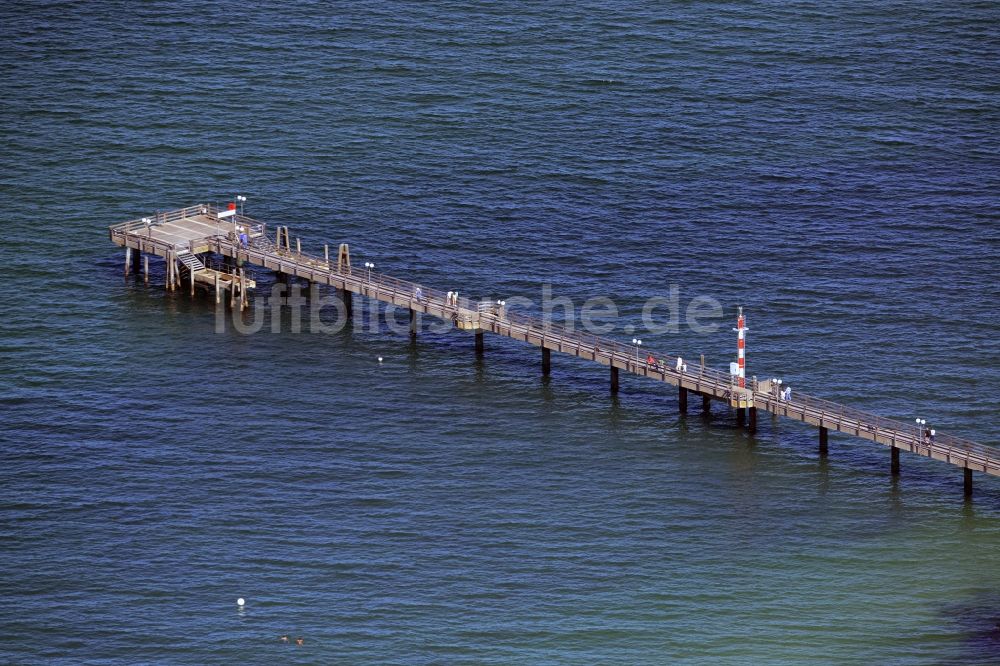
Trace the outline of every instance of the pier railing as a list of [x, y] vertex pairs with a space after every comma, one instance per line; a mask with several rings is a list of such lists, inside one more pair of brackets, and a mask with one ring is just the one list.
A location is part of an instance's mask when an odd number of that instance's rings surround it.
[[[423, 310], [430, 306], [442, 314], [471, 327], [525, 340], [533, 344], [585, 357], [641, 375], [726, 400], [733, 404], [752, 406], [827, 428], [860, 436], [968, 467], [975, 465], [992, 474], [1000, 475], [1000, 451], [968, 440], [939, 433], [932, 438], [913, 424], [887, 418], [796, 391], [789, 400], [773, 392], [737, 388], [733, 375], [696, 363], [678, 368], [678, 357], [570, 328], [558, 323], [516, 312], [508, 312], [503, 305], [460, 296], [456, 305], [444, 291], [360, 267], [339, 269], [327, 259], [279, 246], [267, 237], [265, 225], [238, 213], [226, 218], [218, 234], [211, 236], [212, 246], [223, 255], [246, 258], [252, 263], [283, 266], [282, 270], [317, 279], [341, 283], [351, 290], [382, 300], [408, 304], [412, 309]], [[157, 214], [149, 224], [139, 218], [111, 227], [112, 237], [136, 233], [149, 227], [199, 215], [217, 219], [220, 208], [211, 204], [201, 204], [183, 209]], [[233, 223], [254, 231], [258, 239], [247, 248], [230, 235]], [[646, 362], [651, 355], [655, 362]]]
[[[457, 306], [448, 303], [447, 293], [380, 273], [356, 269], [343, 275], [399, 300], [409, 300], [411, 304], [424, 306], [430, 303], [456, 317], [478, 318], [479, 327], [510, 336], [514, 331], [526, 338], [537, 338], [542, 346], [555, 345], [558, 349], [600, 357], [629, 371], [676, 385], [692, 380], [726, 399], [739, 392], [732, 375], [700, 364], [688, 364], [686, 369], [677, 370], [678, 357], [645, 347], [637, 347], [614, 339], [569, 329], [562, 325], [520, 313], [505, 311], [504, 307], [488, 301], [475, 301], [461, 296]], [[912, 425], [799, 392], [787, 400], [749, 388], [744, 391], [754, 405], [803, 420], [816, 420], [835, 430], [865, 434], [874, 439], [887, 438], [911, 450], [946, 459], [950, 462], [964, 461], [1000, 472], [1000, 457], [996, 450], [965, 439], [938, 433], [932, 440]], [[648, 355], [656, 359], [654, 364], [647, 363]], [[421, 297], [415, 297], [419, 288]], [[338, 272], [330, 268], [331, 275]]]
[[[560, 324], [516, 312], [508, 312], [504, 307], [489, 301], [478, 301], [462, 296], [457, 305], [449, 303], [447, 292], [363, 268], [338, 272], [332, 265], [320, 270], [374, 291], [374, 296], [384, 295], [395, 301], [409, 301], [411, 306], [433, 306], [457, 318], [478, 322], [478, 327], [510, 336], [513, 332], [527, 339], [538, 340], [541, 346], [554, 345], [558, 350], [583, 353], [621, 367], [627, 371], [677, 385], [693, 381], [726, 400], [741, 391], [749, 397], [751, 404], [801, 420], [813, 419], [832, 429], [847, 432], [863, 433], [874, 439], [887, 438], [908, 449], [954, 461], [962, 460], [1000, 472], [1000, 457], [994, 449], [954, 436], [938, 433], [932, 440], [912, 425], [796, 391], [791, 399], [783, 400], [778, 396], [758, 391], [737, 389], [733, 375], [696, 363], [677, 369], [678, 357], [643, 346], [638, 347], [614, 339], [570, 329]], [[280, 255], [283, 260], [296, 259], [309, 266], [324, 265], [324, 260], [304, 253], [285, 252]], [[653, 364], [646, 362], [649, 355], [656, 359]]]
[[1000, 451], [965, 439], [942, 433], [929, 436], [923, 427], [856, 409], [845, 405], [802, 393], [797, 391], [791, 400], [785, 401], [776, 396], [758, 397], [757, 402], [768, 411], [799, 417], [801, 421], [810, 418], [837, 430], [862, 433], [875, 439], [881, 438], [888, 439], [915, 452], [923, 452], [927, 455], [951, 460], [962, 460], [993, 469], [1000, 469]]
[[[199, 215], [208, 215], [218, 220], [219, 213], [227, 210], [215, 204], [198, 204], [171, 211], [157, 212], [151, 216], [131, 220], [110, 226], [112, 236], [134, 234], [171, 222], [176, 222]], [[244, 228], [252, 235], [261, 235], [265, 233], [266, 225], [258, 220], [236, 213], [220, 223], [227, 225], [220, 228], [220, 234], [227, 234], [231, 229], [233, 223]]]

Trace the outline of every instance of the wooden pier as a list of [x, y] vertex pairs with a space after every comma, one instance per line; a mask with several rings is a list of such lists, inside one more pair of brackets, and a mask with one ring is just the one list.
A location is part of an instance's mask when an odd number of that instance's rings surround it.
[[[409, 309], [412, 315], [424, 313], [453, 323], [456, 328], [473, 333], [476, 353], [483, 354], [485, 332], [528, 343], [542, 349], [542, 373], [549, 374], [552, 351], [575, 356], [609, 367], [611, 391], [617, 393], [621, 371], [678, 387], [680, 411], [687, 411], [690, 392], [702, 397], [702, 410], [709, 411], [712, 400], [722, 402], [736, 410], [738, 421], [752, 432], [756, 429], [758, 409], [818, 427], [819, 454], [827, 456], [829, 431], [844, 433], [890, 447], [891, 474], [899, 474], [899, 451], [905, 451], [962, 467], [965, 496], [972, 496], [972, 471], [1000, 476], [1000, 449], [941, 433], [930, 436], [922, 427], [893, 420], [795, 391], [787, 400], [770, 381], [750, 381], [745, 388], [738, 388], [733, 376], [698, 363], [693, 365], [643, 347], [642, 355], [656, 359], [651, 363], [638, 356], [636, 347], [608, 338], [578, 332], [540, 319], [506, 312], [503, 305], [472, 300], [351, 265], [347, 245], [341, 245], [333, 262], [327, 250], [322, 258], [303, 253], [298, 239], [293, 248], [287, 227], [277, 227], [271, 236], [263, 223], [229, 209], [203, 204], [110, 226], [110, 239], [126, 250], [126, 271], [139, 270], [141, 253], [162, 257], [166, 262], [166, 286], [173, 290], [186, 282], [193, 294], [196, 283], [214, 290], [217, 304], [222, 293], [229, 293], [232, 307], [246, 307], [246, 293], [255, 286], [240, 266], [250, 264], [341, 290], [349, 318], [353, 293]], [[208, 268], [203, 258], [212, 254], [224, 258], [225, 266]], [[143, 266], [148, 283], [148, 256]]]

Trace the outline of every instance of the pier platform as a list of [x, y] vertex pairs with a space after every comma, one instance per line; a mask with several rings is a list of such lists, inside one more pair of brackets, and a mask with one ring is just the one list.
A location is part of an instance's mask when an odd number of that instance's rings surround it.
[[[322, 257], [304, 254], [298, 241], [293, 248], [286, 227], [276, 227], [271, 235], [263, 222], [211, 204], [202, 204], [113, 225], [108, 229], [111, 242], [126, 249], [126, 271], [138, 270], [141, 253], [166, 259], [168, 288], [176, 288], [186, 277], [193, 293], [195, 284], [212, 285], [219, 303], [220, 291], [229, 291], [231, 301], [245, 307], [247, 291], [255, 286], [242, 267], [251, 265], [341, 290], [349, 313], [353, 293], [453, 322], [455, 328], [474, 334], [476, 353], [484, 353], [483, 334], [501, 335], [542, 349], [542, 371], [548, 374], [552, 352], [571, 355], [609, 368], [611, 391], [617, 392], [621, 372], [677, 387], [680, 410], [687, 411], [689, 393], [702, 397], [702, 409], [709, 410], [711, 402], [721, 402], [736, 412], [737, 420], [751, 431], [756, 429], [758, 410], [811, 425], [819, 429], [819, 453], [828, 454], [828, 432], [840, 432], [890, 448], [892, 474], [898, 474], [900, 450], [962, 468], [965, 494], [971, 496], [973, 471], [1000, 477], [1000, 449], [939, 432], [931, 436], [917, 424], [905, 423], [797, 391], [787, 400], [770, 381], [739, 387], [733, 375], [699, 364], [679, 362], [676, 357], [643, 347], [641, 355], [654, 357], [655, 363], [637, 357], [636, 347], [614, 339], [591, 335], [528, 316], [507, 312], [502, 305], [477, 301], [362, 268], [352, 267], [344, 245], [333, 262], [327, 249]], [[211, 253], [226, 258], [230, 265], [222, 270], [207, 268], [201, 258]]]

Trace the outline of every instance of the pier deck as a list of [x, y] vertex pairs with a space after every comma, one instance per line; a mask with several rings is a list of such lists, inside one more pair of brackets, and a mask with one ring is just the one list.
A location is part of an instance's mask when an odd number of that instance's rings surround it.
[[755, 428], [758, 409], [820, 428], [820, 451], [825, 454], [828, 431], [842, 432], [892, 448], [892, 473], [898, 473], [898, 451], [903, 450], [964, 468], [966, 496], [972, 493], [972, 470], [1000, 477], [1000, 449], [941, 433], [929, 437], [913, 423], [904, 423], [796, 391], [791, 399], [783, 400], [769, 381], [739, 389], [732, 376], [701, 364], [678, 368], [677, 358], [642, 347], [642, 355], [652, 355], [658, 362], [652, 365], [637, 357], [635, 347], [609, 338], [595, 336], [524, 315], [505, 312], [502, 307], [461, 297], [456, 302], [444, 292], [419, 285], [415, 283], [374, 272], [303, 253], [278, 235], [273, 242], [266, 233], [266, 226], [257, 220], [204, 204], [111, 226], [110, 239], [119, 246], [173, 260], [179, 253], [202, 254], [209, 252], [342, 290], [346, 296], [357, 294], [453, 322], [456, 328], [474, 332], [478, 352], [482, 350], [482, 333], [489, 332], [549, 350], [542, 353], [546, 372], [551, 351], [572, 355], [611, 368], [612, 391], [617, 391], [619, 370], [679, 387], [681, 411], [686, 411], [689, 391], [702, 396], [706, 407], [709, 400], [721, 401], [736, 409], [741, 421], [748, 412], [751, 430]]

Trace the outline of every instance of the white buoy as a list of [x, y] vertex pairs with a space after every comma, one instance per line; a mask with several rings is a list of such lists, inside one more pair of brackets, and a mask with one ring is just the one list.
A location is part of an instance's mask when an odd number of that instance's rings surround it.
[[383, 357], [379, 356], [378, 358], [378, 362], [381, 363], [383, 362]]
[[243, 607], [245, 604], [245, 599], [241, 597], [237, 599], [237, 605], [241, 607]]

